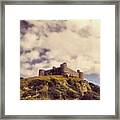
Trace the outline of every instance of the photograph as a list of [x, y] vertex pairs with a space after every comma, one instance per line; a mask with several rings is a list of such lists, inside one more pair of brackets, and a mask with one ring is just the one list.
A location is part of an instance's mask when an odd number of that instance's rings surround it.
[[1, 103], [0, 118], [5, 119], [47, 119], [45, 120], [54, 119], [91, 119], [118, 120], [120, 115], [119, 108], [119, 75], [119, 35], [119, 15], [120, 5], [117, 0], [108, 0], [92, 1], [84, 0], [73, 1], [69, 0], [65, 1], [59, 1], [55, 0], [51, 1], [13, 1], [3, 1], [1, 5], [1, 29], [2, 27], [1, 36], [1, 76], [1, 92], [0, 99]]
[[69, 20], [20, 20], [20, 100], [100, 100], [100, 27], [101, 23], [99, 19], [71, 19]]

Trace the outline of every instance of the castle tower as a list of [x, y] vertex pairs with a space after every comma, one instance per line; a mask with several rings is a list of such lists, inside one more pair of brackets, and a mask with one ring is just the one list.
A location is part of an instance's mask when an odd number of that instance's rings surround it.
[[56, 71], [56, 67], [53, 66], [52, 73], [54, 76], [57, 72]]
[[61, 64], [60, 63], [61, 75], [64, 75], [66, 73], [67, 63], [64, 62], [65, 63]]
[[81, 72], [80, 71], [79, 76], [81, 79], [84, 79], [84, 74], [85, 73]]
[[79, 73], [79, 77], [80, 79], [84, 79], [84, 75], [82, 71], [81, 73], [80, 70], [77, 70], [77, 73]]
[[53, 66], [53, 70], [57, 69], [55, 68], [57, 67]]
[[40, 69], [39, 72], [39, 76], [44, 76], [45, 75], [44, 72], [46, 72], [42, 69]]
[[60, 65], [60, 67], [65, 68], [67, 67], [67, 63], [64, 62], [64, 63]]

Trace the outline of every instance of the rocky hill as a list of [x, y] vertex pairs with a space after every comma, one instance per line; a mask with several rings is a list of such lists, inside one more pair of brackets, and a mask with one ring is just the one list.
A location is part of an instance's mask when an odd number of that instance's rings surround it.
[[47, 76], [43, 76], [27, 78], [22, 78], [20, 81], [20, 99], [23, 100], [75, 100], [73, 99], [80, 100], [99, 100], [100, 98], [100, 87], [89, 82], [85, 80], [81, 80], [80, 78], [76, 77], [67, 77], [59, 75], [51, 75]]

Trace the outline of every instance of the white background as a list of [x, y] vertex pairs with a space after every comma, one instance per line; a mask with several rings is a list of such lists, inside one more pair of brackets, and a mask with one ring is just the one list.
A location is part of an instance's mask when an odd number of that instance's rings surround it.
[[[5, 114], [8, 115], [114, 115], [115, 113], [115, 6], [113, 5], [68, 5], [70, 6], [62, 5], [10, 5], [6, 5], [5, 8]], [[46, 101], [42, 100], [20, 100], [20, 20], [26, 20], [49, 20], [47, 19], [54, 20], [60, 20], [65, 19], [63, 20], [78, 19], [97, 19], [101, 20], [100, 52], [101, 53], [100, 58], [100, 88], [101, 96], [100, 94], [101, 99], [97, 101], [98, 100], [68, 100], [62, 101], [58, 100], [54, 101], [54, 100], [50, 101], [50, 100]]]

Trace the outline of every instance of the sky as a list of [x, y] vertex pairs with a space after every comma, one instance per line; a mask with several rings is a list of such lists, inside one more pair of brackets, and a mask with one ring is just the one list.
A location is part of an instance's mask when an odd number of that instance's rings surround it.
[[49, 69], [53, 67], [54, 66], [58, 67], [61, 63], [66, 62], [69, 68], [70, 68], [76, 71], [78, 69], [86, 74], [90, 75], [93, 74], [99, 75], [100, 71], [100, 21], [98, 20], [21, 20], [20, 23], [20, 76], [22, 77], [26, 77], [37, 76], [38, 74], [38, 70], [41, 69]]

